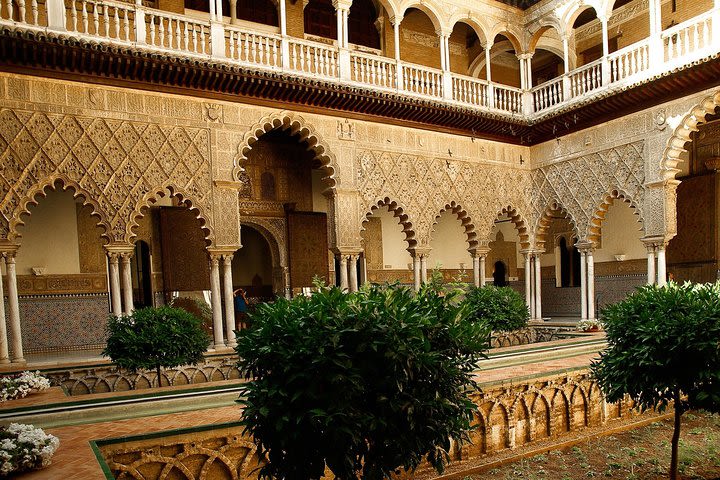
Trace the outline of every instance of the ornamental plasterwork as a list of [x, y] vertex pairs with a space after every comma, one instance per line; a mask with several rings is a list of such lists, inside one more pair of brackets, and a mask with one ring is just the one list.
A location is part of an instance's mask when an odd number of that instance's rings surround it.
[[435, 159], [423, 156], [365, 150], [358, 153], [357, 158], [359, 169], [357, 181], [362, 204], [360, 222], [364, 221], [366, 217], [379, 202], [386, 198], [402, 207], [403, 214], [408, 216], [407, 222], [412, 225], [411, 235], [419, 248], [427, 248], [430, 243], [431, 233], [437, 218], [445, 208], [455, 202], [470, 219], [467, 233], [481, 241], [489, 238], [496, 216], [503, 208], [511, 206], [521, 212], [527, 212], [531, 189], [529, 172], [496, 165], [482, 165], [456, 160]]
[[207, 129], [171, 126], [98, 117], [89, 117], [5, 109], [0, 112], [0, 239], [17, 237], [16, 226], [22, 223], [20, 216], [43, 190], [57, 181], [73, 188], [85, 197], [85, 202], [93, 206], [110, 242], [126, 243], [131, 241], [133, 222], [156, 195], [168, 188], [199, 211], [198, 216], [204, 224], [208, 239], [213, 237], [210, 214], [212, 210], [210, 168], [209, 133]]
[[534, 225], [540, 220], [547, 208], [555, 204], [566, 210], [576, 227], [579, 238], [583, 241], [587, 238], [592, 222], [598, 212], [607, 202], [607, 197], [615, 192], [630, 201], [643, 221], [643, 209], [645, 192], [644, 157], [645, 141], [637, 141], [588, 155], [542, 167], [531, 172], [534, 194], [532, 206]]

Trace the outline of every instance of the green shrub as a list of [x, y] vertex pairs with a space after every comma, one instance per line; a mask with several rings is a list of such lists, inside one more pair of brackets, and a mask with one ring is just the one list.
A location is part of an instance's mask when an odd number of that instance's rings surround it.
[[108, 324], [109, 336], [103, 354], [108, 356], [120, 367], [134, 372], [140, 369], [156, 369], [159, 387], [161, 383], [161, 368], [170, 368], [182, 365], [195, 364], [201, 361], [211, 341], [209, 336], [202, 330], [202, 321], [182, 308], [163, 307], [138, 309], [128, 316], [111, 316]]
[[677, 477], [677, 449], [680, 431], [680, 416], [690, 408], [704, 408], [718, 413], [720, 408], [720, 284], [695, 285], [688, 283], [681, 285], [670, 283], [664, 287], [644, 286], [624, 300], [602, 310], [601, 316], [606, 332], [608, 346], [597, 361], [593, 362], [591, 370], [607, 400], [615, 403], [628, 395], [642, 410], [656, 408], [663, 410], [673, 401], [675, 410], [675, 429], [672, 441], [671, 479]]
[[280, 298], [275, 303], [261, 305], [252, 316], [252, 327], [239, 332], [237, 351], [242, 372], [253, 380], [244, 387], [242, 420], [268, 463], [261, 469], [261, 476], [293, 480], [317, 479], [323, 476], [326, 466], [339, 478], [354, 478], [381, 479], [400, 469], [413, 470], [425, 458], [440, 472], [446, 462], [450, 439], [465, 440], [476, 407], [467, 395], [474, 386], [472, 374], [487, 345], [489, 331], [482, 325], [467, 321], [465, 305], [457, 301], [457, 292], [444, 293], [429, 285], [416, 294], [407, 288], [371, 286], [353, 294], [346, 294], [335, 288], [322, 288], [310, 297], [298, 297], [290, 301]]
[[480, 288], [473, 287], [467, 294], [465, 298], [470, 314], [470, 318], [477, 322], [483, 323], [489, 326], [492, 331], [511, 331], [526, 328], [529, 318], [529, 312], [524, 300], [516, 291], [509, 287], [496, 287], [491, 284]]

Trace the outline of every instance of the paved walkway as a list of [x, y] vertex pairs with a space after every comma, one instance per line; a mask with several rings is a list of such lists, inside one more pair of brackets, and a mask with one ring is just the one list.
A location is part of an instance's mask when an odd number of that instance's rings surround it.
[[[64, 480], [69, 479], [92, 480], [103, 480], [105, 477], [89, 444], [91, 440], [108, 439], [174, 429], [225, 423], [240, 419], [240, 407], [236, 405], [207, 409], [199, 405], [198, 410], [178, 413], [173, 413], [115, 421], [66, 426], [47, 429], [47, 432], [60, 437], [60, 446], [53, 459], [52, 465], [48, 468], [20, 476], [24, 480]], [[598, 353], [588, 353], [573, 356], [507, 367], [489, 368], [479, 371], [477, 379], [482, 384], [506, 381], [515, 383], [518, 377], [542, 376], [588, 366], [592, 358], [596, 357]], [[56, 391], [44, 399], [50, 403], [59, 399]], [[25, 399], [44, 403], [39, 395]], [[99, 394], [92, 397], [108, 396], [113, 394]], [[13, 406], [6, 404], [8, 409]]]

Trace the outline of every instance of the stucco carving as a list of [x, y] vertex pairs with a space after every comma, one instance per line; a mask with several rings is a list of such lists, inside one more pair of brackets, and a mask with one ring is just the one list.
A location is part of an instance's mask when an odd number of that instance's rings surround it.
[[105, 235], [111, 242], [129, 243], [134, 235], [132, 230], [143, 208], [168, 189], [197, 211], [197, 215], [204, 224], [206, 238], [212, 239], [211, 215], [212, 210], [210, 172], [209, 133], [207, 129], [170, 126], [105, 118], [3, 109], [0, 113], [0, 178], [4, 186], [0, 200], [0, 236], [11, 239], [18, 237], [17, 226], [22, 224], [21, 215], [43, 190], [59, 181], [66, 187], [71, 187], [89, 203], [105, 228]]
[[533, 171], [532, 178], [534, 193], [532, 208], [536, 235], [538, 242], [542, 242], [542, 233], [546, 230], [547, 210], [565, 210], [580, 240], [586, 240], [601, 219], [599, 213], [609, 196], [621, 196], [633, 205], [640, 217], [644, 222], [643, 205], [645, 193], [644, 153], [645, 141], [636, 141], [570, 160], [542, 167]]

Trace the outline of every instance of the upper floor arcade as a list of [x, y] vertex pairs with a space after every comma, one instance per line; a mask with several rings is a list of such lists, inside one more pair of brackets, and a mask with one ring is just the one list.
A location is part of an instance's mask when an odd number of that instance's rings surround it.
[[[3, 0], [0, 11], [5, 63], [61, 70], [152, 83], [169, 83], [217, 92], [390, 117], [445, 127], [450, 131], [531, 144], [569, 131], [584, 118], [598, 118], [672, 92], [695, 82], [700, 90], [718, 82], [716, 55], [720, 49], [720, 0], [544, 0], [524, 10], [497, 2], [362, 0], [257, 0], [155, 0], [128, 2], [112, 0]], [[639, 97], [635, 94], [639, 86], [664, 81]], [[294, 88], [281, 93], [278, 86], [292, 84]], [[23, 47], [21, 39], [30, 38], [34, 44]], [[625, 94], [620, 103], [607, 100]], [[587, 107], [604, 101], [600, 110]], [[685, 84], [678, 80], [686, 69]], [[61, 45], [53, 54], [52, 45]]]

